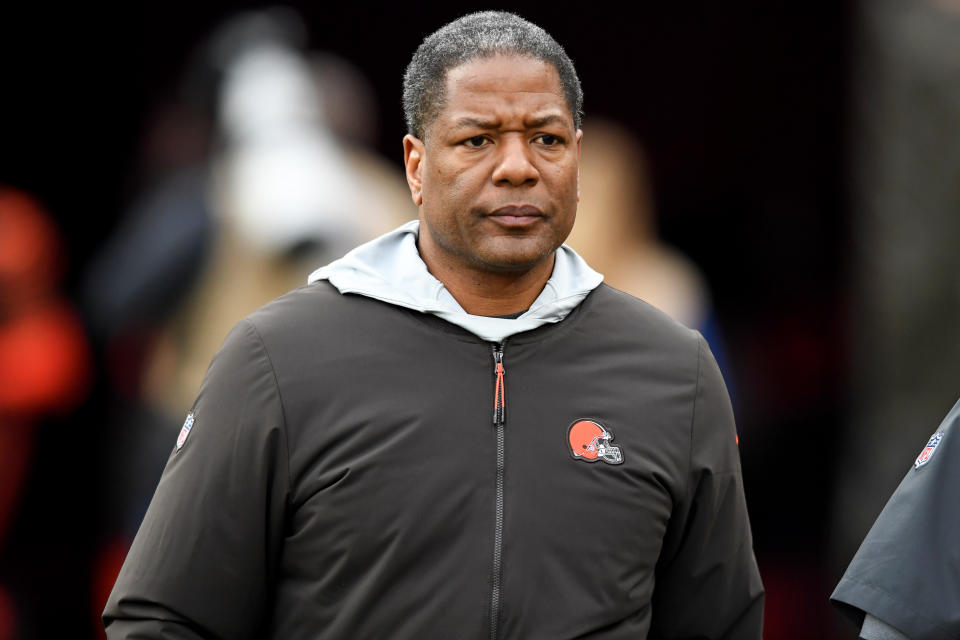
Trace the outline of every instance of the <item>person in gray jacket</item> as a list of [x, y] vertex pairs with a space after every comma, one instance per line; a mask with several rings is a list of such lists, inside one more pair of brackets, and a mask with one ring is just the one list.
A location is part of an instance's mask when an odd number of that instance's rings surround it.
[[876, 520], [831, 596], [832, 603], [861, 627], [860, 636], [866, 640], [955, 640], [960, 637], [960, 526], [960, 405], [959, 400], [931, 436]]
[[405, 172], [420, 218], [312, 273], [309, 283], [240, 321], [214, 358], [105, 609], [108, 638], [521, 638], [761, 638], [763, 591], [754, 557], [731, 407], [720, 373], [704, 339], [643, 302], [602, 284], [602, 277], [564, 245], [576, 213], [582, 93], [573, 65], [561, 47], [542, 29], [509, 13], [487, 12], [465, 16], [424, 39], [407, 70], [403, 97], [410, 132], [404, 139]]

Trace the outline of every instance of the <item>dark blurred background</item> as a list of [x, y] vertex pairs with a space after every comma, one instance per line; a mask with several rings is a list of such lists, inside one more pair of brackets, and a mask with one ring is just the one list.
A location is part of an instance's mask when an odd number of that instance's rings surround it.
[[[508, 8], [548, 29], [576, 63], [585, 91], [584, 147], [591, 145], [591, 130], [618, 123], [609, 145], [639, 148], [636, 181], [645, 183], [644, 209], [658, 242], [681, 260], [703, 312], [696, 321], [718, 353], [734, 399], [755, 548], [767, 589], [766, 638], [855, 638], [855, 630], [832, 612], [826, 598], [887, 497], [959, 394], [960, 257], [960, 5], [950, 1], [653, 3], [641, 8], [516, 2]], [[256, 243], [256, 224], [224, 222], [223, 210], [244, 196], [241, 166], [250, 142], [223, 113], [223, 83], [247, 26], [236, 26], [236, 14], [262, 5], [150, 3], [110, 10], [88, 6], [3, 8], [0, 20], [0, 265], [14, 283], [24, 262], [43, 254], [42, 279], [0, 290], [0, 388], [23, 382], [22, 394], [0, 402], [0, 638], [100, 637], [97, 616], [189, 405], [196, 366], [203, 368], [227, 330], [209, 318], [218, 315], [230, 322], [300, 281], [354, 238], [393, 226], [380, 218], [343, 233], [337, 225], [304, 231], [301, 220], [266, 246]], [[381, 204], [402, 195], [400, 79], [421, 38], [452, 18], [486, 6], [467, 4], [405, 10], [394, 4], [293, 2], [279, 20], [286, 50], [300, 56], [323, 95], [323, 122], [307, 155], [320, 172], [347, 154], [353, 163], [343, 181], [383, 180]], [[43, 353], [42, 325], [65, 344], [56, 363]], [[31, 387], [25, 361], [51, 362]], [[243, 289], [256, 289], [241, 302], [222, 300], [224, 288]], [[391, 220], [415, 215], [406, 203]], [[58, 376], [65, 382], [49, 390], [41, 384]], [[201, 321], [211, 336], [193, 335]]]

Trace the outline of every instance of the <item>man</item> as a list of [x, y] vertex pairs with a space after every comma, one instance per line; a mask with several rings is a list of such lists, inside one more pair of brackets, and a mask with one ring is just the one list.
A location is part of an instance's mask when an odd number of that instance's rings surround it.
[[405, 172], [420, 219], [363, 246], [310, 276], [311, 284], [275, 301], [238, 325], [215, 357], [104, 613], [109, 637], [430, 638], [760, 638], [762, 590], [752, 550], [731, 410], [719, 371], [703, 339], [641, 302], [601, 284], [602, 278], [562, 243], [572, 227], [577, 203], [582, 91], [572, 64], [560, 46], [541, 29], [509, 13], [467, 15], [427, 37], [414, 56], [405, 78], [404, 101], [410, 133], [404, 139]]
[[960, 532], [960, 446], [960, 401], [958, 401], [931, 437], [873, 525], [831, 597], [834, 604], [861, 626], [860, 637], [869, 640], [954, 640], [960, 636], [960, 566], [958, 536]]

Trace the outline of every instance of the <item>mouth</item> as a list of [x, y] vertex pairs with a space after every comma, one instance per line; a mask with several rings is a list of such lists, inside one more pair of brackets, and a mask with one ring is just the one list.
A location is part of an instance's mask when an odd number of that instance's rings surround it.
[[503, 226], [511, 228], [520, 228], [532, 225], [544, 217], [543, 212], [535, 206], [531, 205], [507, 205], [494, 210], [488, 214], [488, 218]]

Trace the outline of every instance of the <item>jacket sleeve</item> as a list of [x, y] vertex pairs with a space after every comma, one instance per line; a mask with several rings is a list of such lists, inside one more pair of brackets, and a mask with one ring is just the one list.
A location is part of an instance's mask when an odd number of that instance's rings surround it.
[[960, 553], [957, 541], [960, 536], [960, 433], [960, 401], [958, 401], [936, 430], [887, 503], [870, 530], [831, 596], [832, 603], [859, 625], [868, 614], [893, 627], [912, 640], [954, 640], [960, 636], [960, 589], [957, 584], [960, 573]]
[[106, 606], [103, 618], [108, 638], [253, 638], [261, 634], [280, 547], [289, 490], [287, 452], [281, 401], [269, 356], [253, 324], [244, 320], [233, 330], [213, 360], [192, 410], [193, 424], [182, 446], [174, 448]]
[[653, 600], [652, 639], [760, 639], [762, 633], [763, 589], [752, 547], [752, 539], [744, 495], [735, 425], [728, 395], [718, 367], [704, 339], [699, 337], [698, 372], [691, 425], [687, 496], [675, 505], [658, 564]]

